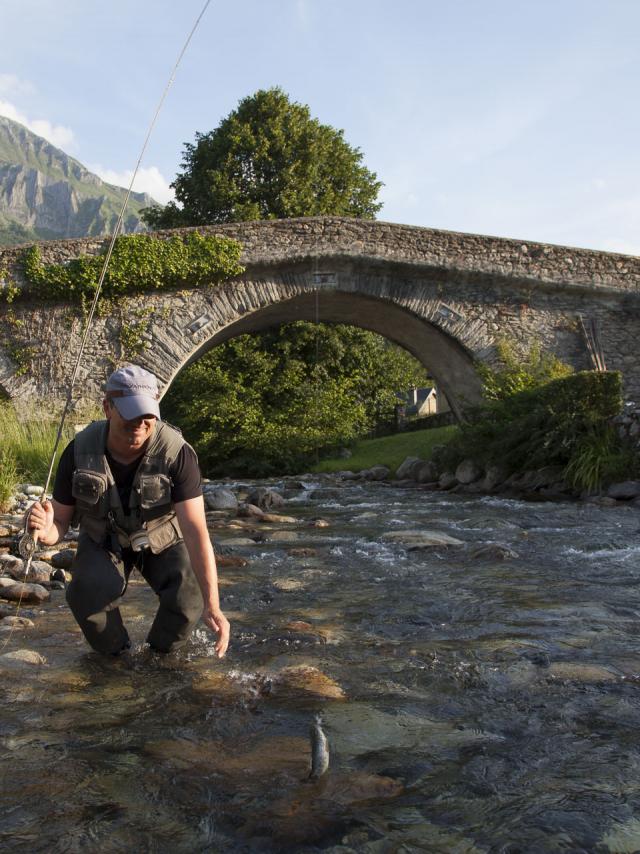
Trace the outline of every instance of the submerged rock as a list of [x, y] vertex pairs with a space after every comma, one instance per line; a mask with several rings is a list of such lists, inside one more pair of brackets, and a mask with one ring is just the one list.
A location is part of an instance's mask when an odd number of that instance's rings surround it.
[[26, 649], [21, 649], [0, 655], [0, 665], [5, 665], [13, 667], [28, 666], [37, 666], [46, 664], [46, 659], [38, 652]]
[[290, 548], [287, 550], [287, 554], [292, 557], [299, 557], [304, 558], [309, 557], [313, 557], [317, 556], [317, 551], [315, 548], [303, 547], [297, 548]]
[[293, 697], [305, 695], [330, 699], [345, 699], [345, 693], [339, 684], [316, 667], [311, 665], [301, 664], [285, 667], [274, 673], [266, 673], [265, 676], [270, 682], [272, 694], [279, 697]]
[[517, 559], [520, 555], [507, 545], [499, 543], [485, 543], [472, 547], [469, 553], [470, 557], [477, 560], [500, 560]]
[[589, 664], [577, 662], [552, 662], [548, 670], [548, 675], [556, 679], [574, 681], [588, 683], [609, 682], [618, 680], [620, 677], [614, 672], [607, 667], [595, 664]]
[[396, 531], [383, 533], [380, 538], [381, 540], [404, 546], [410, 550], [434, 547], [440, 547], [459, 546], [464, 545], [463, 541], [441, 532], [429, 530], [407, 530], [403, 531]]

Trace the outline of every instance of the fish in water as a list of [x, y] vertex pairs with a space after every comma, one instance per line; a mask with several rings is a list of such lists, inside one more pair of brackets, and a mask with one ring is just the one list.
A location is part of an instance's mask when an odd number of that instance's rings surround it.
[[322, 728], [322, 719], [320, 715], [316, 715], [310, 727], [311, 753], [311, 772], [308, 778], [314, 780], [322, 776], [327, 770], [329, 766], [329, 746], [327, 738]]

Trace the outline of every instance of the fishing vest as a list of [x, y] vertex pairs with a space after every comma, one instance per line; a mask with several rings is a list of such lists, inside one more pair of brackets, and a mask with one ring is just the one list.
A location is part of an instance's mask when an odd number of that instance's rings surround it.
[[103, 546], [107, 534], [115, 532], [121, 547], [130, 547], [129, 535], [143, 530], [147, 533], [150, 549], [155, 555], [183, 539], [171, 500], [171, 481], [169, 470], [185, 442], [180, 432], [159, 420], [134, 476], [129, 502], [129, 513], [125, 514], [117, 487], [105, 454], [108, 428], [108, 421], [96, 421], [78, 433], [74, 441], [74, 470], [72, 482], [72, 494], [76, 501], [73, 521], [97, 543]]

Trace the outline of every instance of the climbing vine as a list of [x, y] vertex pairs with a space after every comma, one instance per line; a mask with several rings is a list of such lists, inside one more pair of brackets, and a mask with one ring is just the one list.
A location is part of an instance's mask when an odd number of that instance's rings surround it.
[[[239, 262], [241, 246], [237, 241], [219, 236], [205, 236], [195, 231], [183, 236], [176, 236], [166, 240], [145, 234], [121, 236], [115, 242], [103, 287], [104, 297], [112, 300], [149, 291], [189, 289], [218, 284], [226, 279], [241, 273], [243, 269]], [[24, 257], [24, 272], [30, 287], [19, 294], [25, 298], [47, 301], [70, 301], [83, 304], [94, 297], [104, 260], [104, 252], [95, 256], [83, 255], [64, 264], [44, 264], [38, 245], [26, 250]]]

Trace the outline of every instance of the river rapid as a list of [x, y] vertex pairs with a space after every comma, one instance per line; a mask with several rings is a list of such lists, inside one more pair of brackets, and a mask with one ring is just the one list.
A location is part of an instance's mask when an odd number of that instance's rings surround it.
[[[26, 608], [36, 627], [12, 633], [6, 650], [31, 649], [45, 656], [46, 665], [3, 669], [0, 708], [0, 849], [36, 852], [403, 852], [632, 852], [640, 850], [640, 705], [639, 594], [640, 512], [637, 507], [603, 507], [582, 503], [527, 503], [491, 497], [460, 496], [380, 484], [316, 480], [285, 484], [288, 506], [278, 511], [296, 517], [297, 523], [236, 528], [219, 519], [213, 535], [249, 563], [221, 570], [223, 606], [232, 623], [231, 649], [223, 662], [214, 658], [212, 637], [201, 627], [181, 654], [164, 658], [149, 654], [142, 644], [154, 613], [155, 597], [138, 575], [133, 576], [122, 609], [135, 646], [131, 656], [105, 661], [88, 650], [58, 590], [42, 609]], [[309, 726], [319, 712], [332, 754], [328, 772], [317, 781], [309, 781]], [[412, 548], [387, 535], [426, 530], [456, 537], [460, 545]], [[312, 526], [319, 516], [330, 526]]]

